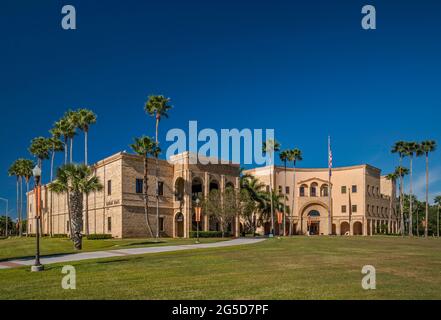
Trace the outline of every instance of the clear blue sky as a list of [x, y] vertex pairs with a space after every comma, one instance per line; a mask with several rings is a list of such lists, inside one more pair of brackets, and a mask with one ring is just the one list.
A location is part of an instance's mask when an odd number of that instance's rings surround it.
[[[394, 0], [382, 1], [331, 0], [285, 1], [274, 0], [156, 1], [38, 1], [8, 0], [0, 2], [0, 103], [2, 111], [0, 134], [3, 150], [0, 162], [0, 196], [9, 198], [13, 208], [15, 203], [15, 179], [7, 177], [7, 168], [17, 157], [29, 157], [27, 148], [32, 137], [46, 134], [51, 125], [69, 108], [87, 107], [98, 113], [98, 123], [90, 129], [90, 160], [95, 161], [127, 148], [134, 136], [154, 133], [154, 122], [143, 113], [143, 105], [148, 94], [159, 93], [172, 97], [174, 107], [169, 118], [161, 123], [160, 132], [162, 140], [169, 128], [187, 128], [189, 120], [198, 120], [201, 128], [276, 128], [276, 139], [285, 147], [300, 147], [304, 154], [303, 167], [325, 167], [327, 163], [327, 135], [332, 134], [334, 166], [340, 166], [368, 163], [381, 168], [385, 174], [397, 166], [397, 157], [389, 152], [394, 140], [434, 139], [441, 143], [440, 117], [441, 29], [439, 1]], [[361, 28], [361, 7], [368, 3], [377, 6], [377, 31], [366, 31]], [[72, 3], [77, 9], [77, 31], [61, 30], [61, 6]], [[439, 150], [431, 156], [431, 194], [441, 193], [441, 166]], [[424, 190], [424, 160], [419, 158], [415, 165], [415, 181], [417, 193], [420, 197]], [[83, 157], [81, 135], [75, 145], [75, 160], [80, 161]]]

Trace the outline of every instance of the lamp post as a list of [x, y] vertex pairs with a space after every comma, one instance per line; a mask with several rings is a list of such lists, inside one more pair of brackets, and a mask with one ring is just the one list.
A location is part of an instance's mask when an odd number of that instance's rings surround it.
[[41, 169], [37, 164], [33, 170], [33, 174], [35, 182], [34, 192], [35, 196], [36, 204], [36, 213], [35, 217], [36, 223], [36, 251], [35, 262], [33, 266], [31, 266], [31, 272], [39, 272], [44, 270], [44, 266], [40, 262], [40, 230], [41, 208], [41, 184], [40, 186], [41, 178]]
[[5, 221], [5, 236], [7, 239], [8, 235], [8, 209], [9, 211], [8, 206], [8, 199], [2, 198], [0, 196], [0, 200], [1, 200], [6, 202], [6, 206]]
[[200, 205], [200, 201], [198, 197], [195, 202], [196, 202], [195, 212], [195, 216], [197, 225], [197, 238], [196, 243], [200, 243], [199, 240], [199, 223], [201, 219], [201, 213], [202, 209]]

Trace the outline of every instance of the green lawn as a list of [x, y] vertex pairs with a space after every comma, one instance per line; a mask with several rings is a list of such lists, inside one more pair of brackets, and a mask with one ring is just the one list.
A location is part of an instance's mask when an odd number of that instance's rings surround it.
[[[96, 240], [83, 240], [83, 251], [94, 251], [142, 247], [185, 244], [193, 244], [196, 239], [183, 239], [161, 238], [159, 243], [154, 241], [156, 239], [118, 239]], [[15, 237], [17, 238], [12, 238], [0, 240], [0, 261], [8, 259], [34, 256], [36, 249], [36, 239], [31, 237], [27, 238], [25, 237], [21, 238]], [[72, 253], [76, 252], [73, 248], [73, 243], [69, 239], [53, 238], [46, 237], [41, 239], [40, 245], [41, 247], [41, 256], [46, 255], [66, 253]], [[209, 238], [207, 239], [203, 239], [203, 242], [209, 242], [220, 241], [223, 239], [217, 238]]]
[[[43, 273], [31, 273], [28, 268], [0, 270], [0, 299], [209, 299], [434, 299], [441, 299], [441, 240], [377, 236], [379, 237], [296, 237], [289, 239], [271, 239], [257, 244], [235, 247], [208, 249], [113, 258], [72, 263], [77, 269], [77, 289], [68, 291], [61, 288], [61, 265], [49, 265]], [[368, 291], [361, 289], [362, 276], [361, 271], [363, 265], [375, 265], [377, 276], [377, 289]]]

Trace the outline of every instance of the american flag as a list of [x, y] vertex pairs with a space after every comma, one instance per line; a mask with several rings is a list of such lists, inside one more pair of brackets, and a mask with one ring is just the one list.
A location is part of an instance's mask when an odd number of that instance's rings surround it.
[[328, 136], [328, 160], [329, 176], [333, 175], [332, 174], [332, 158], [331, 141], [330, 136]]

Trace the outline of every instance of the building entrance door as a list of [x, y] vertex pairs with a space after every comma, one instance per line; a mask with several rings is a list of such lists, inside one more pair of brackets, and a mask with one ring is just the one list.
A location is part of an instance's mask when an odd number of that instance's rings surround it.
[[310, 229], [310, 235], [319, 235], [320, 233], [320, 222], [311, 222]]

